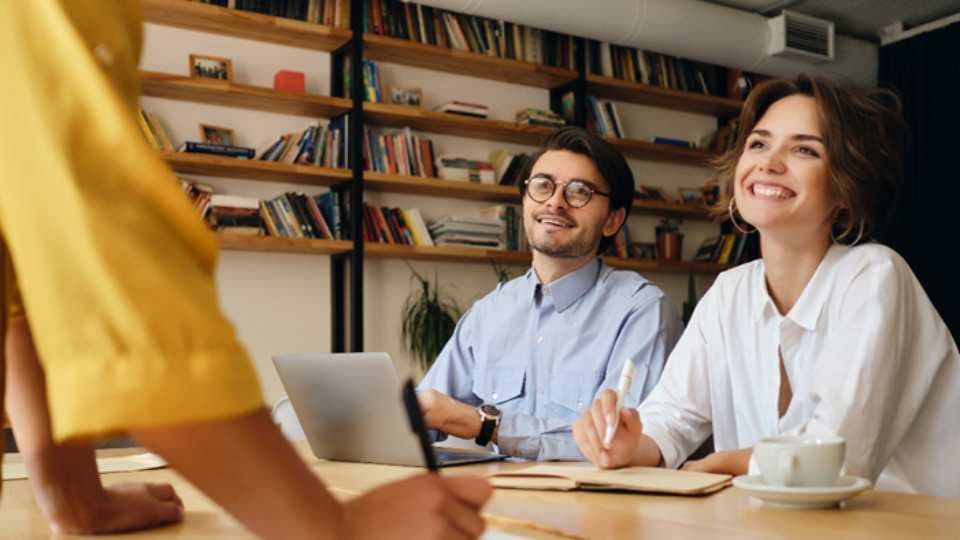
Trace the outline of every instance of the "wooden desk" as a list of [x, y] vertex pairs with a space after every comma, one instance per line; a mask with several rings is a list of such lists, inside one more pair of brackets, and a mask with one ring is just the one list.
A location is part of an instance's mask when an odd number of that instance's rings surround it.
[[[915, 496], [886, 492], [868, 491], [851, 500], [843, 509], [802, 511], [765, 508], [735, 487], [716, 494], [698, 498], [611, 493], [549, 492], [498, 490], [485, 511], [494, 516], [531, 521], [565, 532], [575, 538], [667, 538], [671, 539], [828, 538], [901, 539], [906, 538], [960, 538], [960, 499]], [[170, 469], [106, 475], [106, 483], [144, 481], [173, 483], [185, 502], [187, 510], [185, 522], [179, 525], [128, 536], [132, 538], [252, 538], [237, 523]], [[49, 538], [49, 530], [33, 499], [28, 480], [4, 482], [0, 507], [0, 539]], [[339, 498], [348, 498], [366, 489], [418, 472], [412, 468], [326, 462], [307, 458], [317, 472]], [[444, 474], [481, 473], [511, 464], [498, 464], [448, 468]], [[124, 451], [110, 450], [100, 454], [117, 455]], [[16, 461], [19, 456], [7, 454], [6, 460]]]

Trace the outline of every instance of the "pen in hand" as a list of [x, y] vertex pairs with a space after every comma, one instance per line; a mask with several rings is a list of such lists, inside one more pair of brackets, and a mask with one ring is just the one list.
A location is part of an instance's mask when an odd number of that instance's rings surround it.
[[619, 422], [620, 411], [623, 405], [623, 399], [631, 386], [634, 372], [634, 363], [630, 357], [625, 362], [622, 369], [616, 392], [616, 405], [614, 417], [608, 419], [605, 435], [603, 441], [603, 447], [609, 449], [615, 435]]
[[403, 387], [402, 396], [407, 416], [412, 430], [416, 435], [419, 441], [427, 469], [432, 472], [437, 472], [438, 468], [417, 397], [414, 385], [412, 379], [407, 379]]

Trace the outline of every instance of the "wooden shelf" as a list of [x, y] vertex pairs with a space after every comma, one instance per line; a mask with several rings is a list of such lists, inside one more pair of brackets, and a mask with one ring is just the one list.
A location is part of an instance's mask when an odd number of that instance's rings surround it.
[[[161, 157], [178, 173], [220, 177], [249, 179], [319, 186], [328, 186], [350, 181], [352, 175], [348, 169], [335, 169], [233, 158], [202, 154], [170, 152], [162, 152]], [[403, 193], [426, 196], [516, 204], [521, 202], [516, 188], [509, 186], [397, 175], [367, 171], [364, 175], [365, 188], [373, 191], [389, 193]], [[636, 198], [633, 202], [633, 209], [638, 212], [696, 219], [712, 219], [708, 209], [703, 206]]]
[[633, 139], [619, 139], [611, 137], [604, 138], [623, 152], [626, 157], [654, 161], [685, 164], [704, 167], [709, 165], [709, 161], [717, 155], [701, 149], [679, 147], [666, 144], [659, 144]]
[[604, 260], [609, 266], [621, 269], [652, 273], [676, 273], [687, 274], [691, 273], [700, 274], [715, 274], [730, 268], [730, 266], [716, 263], [710, 263], [687, 261], [663, 261], [632, 259], [622, 259], [615, 257], [603, 257]]
[[450, 246], [415, 246], [375, 243], [367, 243], [364, 248], [366, 257], [374, 258], [420, 260], [477, 263], [487, 263], [494, 261], [504, 264], [517, 265], [530, 265], [531, 257], [529, 252], [495, 250]]
[[177, 27], [309, 49], [328, 51], [335, 50], [350, 40], [351, 32], [346, 29], [335, 28], [297, 20], [272, 16], [246, 11], [215, 6], [181, 0], [142, 0], [143, 19], [148, 22]]
[[576, 79], [578, 73], [574, 70], [503, 58], [416, 42], [397, 38], [364, 33], [364, 58], [368, 59], [401, 64], [462, 75], [544, 88], [552, 88]]
[[587, 75], [588, 94], [599, 98], [640, 104], [723, 117], [729, 117], [738, 115], [742, 106], [741, 100], [715, 96], [710, 96], [622, 80], [610, 77], [594, 75]]
[[141, 76], [142, 93], [148, 96], [196, 102], [313, 117], [331, 117], [351, 110], [351, 103], [350, 99], [333, 97], [277, 91], [273, 89], [209, 79], [195, 78], [158, 72], [142, 71]]
[[515, 123], [430, 111], [422, 107], [364, 102], [365, 119], [372, 125], [395, 127], [407, 127], [426, 132], [451, 135], [509, 143], [514, 143], [538, 146], [555, 129], [522, 125]]
[[232, 250], [313, 254], [330, 255], [348, 252], [352, 249], [353, 244], [349, 241], [337, 240], [304, 239], [242, 235], [223, 233], [217, 233], [216, 236], [221, 249]]
[[633, 202], [633, 209], [640, 212], [668, 216], [677, 216], [685, 218], [711, 220], [713, 219], [708, 207], [701, 205], [688, 204], [673, 202], [635, 198]]
[[[448, 246], [415, 246], [375, 243], [366, 243], [364, 257], [382, 259], [422, 260], [470, 263], [489, 263], [493, 261], [503, 264], [522, 266], [530, 264], [531, 256], [529, 252], [494, 250]], [[235, 250], [329, 255], [349, 252], [352, 248], [351, 241], [284, 238], [217, 233], [217, 239], [222, 249]], [[725, 265], [684, 261], [664, 262], [604, 257], [605, 263], [616, 268], [653, 273], [690, 273], [713, 274], [729, 268]]]
[[320, 186], [328, 186], [351, 181], [351, 172], [347, 169], [335, 169], [304, 165], [297, 165], [264, 161], [234, 158], [205, 154], [170, 152], [161, 152], [161, 157], [178, 173], [290, 183]]
[[520, 203], [520, 198], [516, 188], [508, 186], [448, 180], [435, 178], [426, 178], [397, 175], [373, 172], [364, 172], [364, 187], [375, 191], [393, 193], [403, 193], [439, 197], [451, 197], [460, 199], [510, 203]]

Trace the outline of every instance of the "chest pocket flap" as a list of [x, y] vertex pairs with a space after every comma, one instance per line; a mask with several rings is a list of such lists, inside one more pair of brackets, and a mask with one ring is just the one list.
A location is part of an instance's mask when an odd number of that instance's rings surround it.
[[589, 372], [560, 369], [553, 372], [549, 390], [550, 401], [564, 408], [577, 413], [581, 413], [591, 405], [594, 393], [599, 383], [599, 375]]
[[501, 404], [519, 397], [523, 394], [525, 379], [525, 369], [521, 367], [509, 366], [511, 367], [490, 366], [483, 376], [475, 379], [473, 389], [473, 393], [485, 403], [492, 404]]

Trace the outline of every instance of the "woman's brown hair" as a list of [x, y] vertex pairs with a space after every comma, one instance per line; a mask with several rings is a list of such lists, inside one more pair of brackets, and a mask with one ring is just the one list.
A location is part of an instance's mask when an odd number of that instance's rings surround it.
[[741, 111], [735, 144], [714, 162], [720, 184], [721, 200], [714, 212], [725, 216], [734, 193], [735, 170], [750, 133], [772, 104], [791, 95], [807, 95], [816, 101], [821, 129], [827, 154], [828, 186], [840, 209], [835, 217], [834, 238], [846, 243], [861, 236], [866, 240], [890, 215], [902, 175], [906, 127], [901, 114], [900, 101], [893, 93], [885, 90], [858, 90], [824, 79], [801, 74], [797, 79], [773, 79], [761, 83], [749, 95]]

